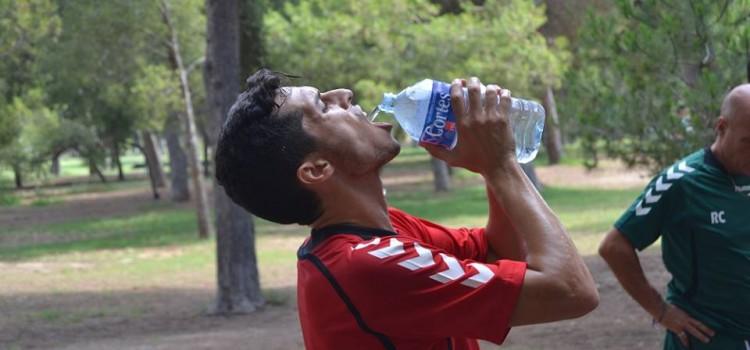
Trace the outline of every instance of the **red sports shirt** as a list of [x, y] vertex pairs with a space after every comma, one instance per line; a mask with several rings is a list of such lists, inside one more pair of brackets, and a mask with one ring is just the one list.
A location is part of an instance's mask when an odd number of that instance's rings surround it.
[[298, 306], [306, 349], [478, 349], [477, 338], [501, 344], [509, 330], [509, 321], [518, 299], [526, 269], [526, 263], [506, 260], [488, 264], [483, 262], [488, 251], [483, 229], [450, 229], [409, 215], [397, 209], [389, 209], [389, 216], [396, 232], [345, 225], [337, 225], [315, 230], [298, 251]]

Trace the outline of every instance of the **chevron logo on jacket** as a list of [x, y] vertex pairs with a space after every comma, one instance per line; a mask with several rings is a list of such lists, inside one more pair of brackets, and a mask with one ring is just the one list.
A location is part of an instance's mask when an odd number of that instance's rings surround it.
[[664, 193], [672, 187], [673, 183], [680, 179], [686, 174], [693, 172], [695, 169], [687, 165], [686, 161], [683, 161], [669, 168], [667, 171], [657, 178], [656, 182], [652, 186], [648, 188], [643, 198], [635, 205], [635, 212], [636, 216], [640, 216], [647, 215], [652, 210], [651, 206], [659, 201]]

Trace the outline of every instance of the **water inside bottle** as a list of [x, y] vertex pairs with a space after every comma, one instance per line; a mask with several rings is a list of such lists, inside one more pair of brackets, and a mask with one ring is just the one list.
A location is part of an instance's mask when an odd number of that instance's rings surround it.
[[376, 106], [370, 113], [368, 113], [367, 117], [370, 122], [374, 122], [375, 120], [379, 115], [381, 111], [382, 110], [378, 107], [380, 106]]

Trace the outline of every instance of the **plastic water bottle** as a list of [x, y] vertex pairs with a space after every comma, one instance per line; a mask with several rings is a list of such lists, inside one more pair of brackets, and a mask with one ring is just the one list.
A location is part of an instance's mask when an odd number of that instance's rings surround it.
[[[382, 101], [371, 115], [371, 121], [381, 111], [393, 114], [398, 122], [410, 137], [416, 141], [439, 145], [447, 149], [453, 149], [457, 143], [456, 118], [451, 105], [450, 96], [450, 84], [430, 79], [426, 79], [405, 89], [397, 94], [385, 93]], [[511, 107], [509, 115], [509, 119], [516, 145], [516, 158], [519, 163], [528, 163], [536, 157], [540, 145], [545, 119], [545, 110], [539, 103], [521, 99], [511, 98]], [[464, 87], [464, 96], [469, 95]], [[482, 94], [484, 97], [484, 86], [482, 86]]]

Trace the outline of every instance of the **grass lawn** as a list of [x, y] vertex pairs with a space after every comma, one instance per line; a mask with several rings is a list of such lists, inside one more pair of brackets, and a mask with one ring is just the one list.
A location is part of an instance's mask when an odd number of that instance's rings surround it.
[[63, 202], [65, 201], [67, 196], [82, 194], [91, 194], [109, 192], [137, 188], [144, 188], [150, 186], [148, 180], [141, 177], [135, 178], [126, 178], [126, 181], [111, 181], [104, 183], [94, 180], [94, 182], [79, 183], [74, 185], [55, 187], [46, 187], [17, 191], [0, 190], [0, 208], [5, 207], [27, 206], [40, 207]]
[[[144, 167], [145, 161], [141, 153], [129, 152], [120, 157], [126, 181], [111, 181], [104, 183], [93, 177], [89, 178], [89, 170], [85, 160], [71, 154], [65, 154], [60, 159], [60, 177], [54, 177], [48, 174], [40, 177], [33, 174], [24, 174], [24, 186], [42, 186], [31, 189], [14, 190], [13, 173], [9, 168], [0, 168], [0, 208], [23, 205], [38, 206], [45, 206], [63, 201], [63, 196], [87, 193], [94, 193], [114, 191], [130, 188], [149, 186], [145, 179], [146, 171]], [[117, 176], [117, 168], [101, 168], [103, 174], [111, 179]], [[64, 182], [75, 180], [76, 184], [64, 186], [46, 186], [56, 180]], [[168, 171], [168, 159], [161, 159], [166, 171]], [[90, 180], [87, 182], [80, 182], [86, 179]]]
[[[36, 226], [0, 231], [0, 240], [13, 242], [18, 236], [35, 235], [44, 238], [42, 243], [0, 246], [0, 261], [13, 261], [35, 259], [58, 255], [83, 254], [122, 249], [136, 250], [145, 248], [195, 245], [208, 247], [212, 244], [197, 239], [196, 224], [192, 209], [179, 209], [166, 204], [156, 204], [148, 210], [133, 216], [71, 221], [60, 224]], [[616, 190], [553, 188], [547, 187], [543, 195], [571, 233], [579, 249], [585, 254], [593, 254], [602, 233], [608, 230], [617, 217], [638, 194], [638, 190]], [[446, 194], [436, 194], [426, 191], [415, 192], [389, 193], [389, 200], [391, 204], [413, 214], [451, 226], [479, 226], [486, 222], [487, 205], [483, 186], [468, 186]], [[256, 219], [259, 240], [281, 236], [295, 235], [301, 237], [307, 234], [307, 229], [295, 226], [282, 226]], [[274, 255], [273, 260], [296, 259], [292, 248], [286, 254]]]

